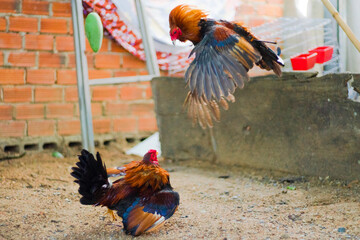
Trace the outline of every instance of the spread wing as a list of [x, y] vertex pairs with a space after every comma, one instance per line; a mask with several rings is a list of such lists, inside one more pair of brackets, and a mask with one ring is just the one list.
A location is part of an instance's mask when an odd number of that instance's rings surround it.
[[193, 118], [195, 123], [197, 119], [202, 127], [212, 127], [212, 118], [219, 120], [220, 114], [217, 101], [227, 110], [227, 101], [234, 101], [232, 94], [237, 87], [243, 88], [245, 82], [249, 80], [247, 72], [253, 65], [261, 60], [261, 54], [245, 38], [225, 26], [214, 24], [205, 34], [202, 40], [195, 46], [190, 55], [195, 53], [196, 57], [190, 65], [185, 74], [185, 79], [190, 89], [185, 105], [188, 109], [189, 116]]
[[214, 25], [205, 35], [201, 42], [195, 46], [191, 54], [196, 54], [196, 56], [186, 72], [185, 77], [191, 92], [196, 91], [199, 98], [204, 95], [205, 99], [209, 101], [213, 98], [220, 102], [221, 97], [226, 96], [234, 92], [236, 86], [243, 87], [244, 83], [249, 78], [247, 72], [257, 62], [261, 59], [260, 53], [243, 37], [239, 35], [232, 30], [222, 25]]
[[138, 198], [136, 200], [126, 211], [123, 216], [123, 222], [126, 232], [136, 236], [146, 232], [152, 231], [164, 224], [165, 220], [169, 218], [173, 215], [177, 208], [179, 204], [179, 197], [178, 193], [173, 191], [169, 189], [165, 189], [156, 193], [148, 199], [145, 200]]

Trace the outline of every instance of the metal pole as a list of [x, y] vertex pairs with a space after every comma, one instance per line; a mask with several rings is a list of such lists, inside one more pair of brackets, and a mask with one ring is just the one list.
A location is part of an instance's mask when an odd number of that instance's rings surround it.
[[81, 125], [81, 129], [83, 148], [84, 148], [93, 153], [95, 152], [94, 143], [94, 139], [92, 119], [91, 106], [91, 101], [89, 85], [88, 80], [88, 73], [87, 60], [85, 54], [85, 36], [84, 25], [83, 10], [82, 1], [78, 0], [71, 0], [72, 10], [73, 29], [74, 35], [74, 42], [76, 58], [76, 66], [77, 80], [79, 103], [80, 117]]
[[136, 10], [140, 29], [142, 37], [142, 42], [144, 46], [146, 61], [147, 68], [150, 75], [153, 75], [160, 76], [160, 73], [157, 61], [156, 52], [153, 44], [153, 40], [149, 30], [148, 25], [149, 21], [146, 17], [145, 10], [143, 6], [142, 0], [135, 0]]

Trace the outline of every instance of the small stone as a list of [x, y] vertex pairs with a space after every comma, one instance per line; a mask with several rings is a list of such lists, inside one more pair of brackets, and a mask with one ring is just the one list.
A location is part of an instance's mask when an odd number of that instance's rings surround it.
[[346, 232], [346, 228], [342, 227], [340, 228], [338, 228], [338, 232], [342, 232], [340, 233]]
[[280, 239], [288, 239], [291, 237], [287, 234], [282, 234], [284, 235], [281, 235]]
[[225, 179], [229, 178], [231, 176], [227, 175], [221, 175], [223, 176], [219, 176], [218, 178]]

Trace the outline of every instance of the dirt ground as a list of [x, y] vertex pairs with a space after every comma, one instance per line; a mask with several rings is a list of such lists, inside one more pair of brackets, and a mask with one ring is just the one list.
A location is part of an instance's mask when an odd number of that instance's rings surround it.
[[[159, 231], [143, 235], [138, 239], [360, 239], [360, 184], [356, 182], [344, 182], [328, 179], [294, 177], [287, 174], [234, 167], [229, 168], [219, 165], [204, 164], [195, 160], [175, 163], [160, 162], [161, 166], [170, 171], [172, 185], [180, 195], [180, 208]], [[51, 157], [51, 153], [28, 154], [19, 159], [5, 160], [0, 163], [0, 239], [128, 239], [132, 238], [123, 233], [121, 221], [112, 223], [104, 208], [88, 206], [82, 206], [79, 202], [78, 186], [70, 175], [71, 169], [77, 160], [75, 156], [62, 159]], [[120, 151], [113, 148], [99, 149], [108, 167], [119, 166], [140, 158], [132, 156], [126, 156]]]

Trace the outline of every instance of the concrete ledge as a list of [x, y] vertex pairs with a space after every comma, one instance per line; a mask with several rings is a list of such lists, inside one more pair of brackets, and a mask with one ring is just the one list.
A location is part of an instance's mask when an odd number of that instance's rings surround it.
[[[360, 75], [342, 74], [334, 74], [318, 77], [313, 73], [296, 74], [292, 73], [284, 73], [282, 78], [271, 76], [253, 78], [243, 89], [235, 92], [236, 102], [230, 105], [230, 109], [222, 112], [221, 122], [215, 124], [213, 130], [203, 130], [198, 126], [194, 126], [182, 110], [182, 106], [186, 93], [184, 79], [180, 78], [162, 77], [153, 79], [152, 85], [163, 156], [167, 158], [176, 160], [187, 159], [196, 159], [220, 162], [224, 164], [246, 166], [284, 171], [295, 174], [318, 176], [328, 176], [345, 180], [360, 179], [360, 103], [347, 99], [347, 81], [354, 77], [353, 86], [359, 86]], [[216, 145], [216, 150], [212, 144], [212, 135]]]
[[[27, 152], [53, 151], [55, 150], [59, 151], [66, 156], [71, 156], [72, 152], [72, 149], [77, 149], [82, 147], [82, 141], [81, 136], [47, 136], [45, 137], [34, 137], [12, 138], [6, 138], [0, 139], [0, 161], [6, 159], [17, 158], [23, 156]], [[94, 137], [95, 147], [101, 147], [109, 145], [112, 142], [116, 142], [118, 146], [127, 149], [135, 145], [147, 137], [151, 136], [151, 133], [135, 134], [119, 133], [113, 134], [96, 134]]]

